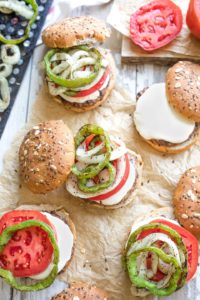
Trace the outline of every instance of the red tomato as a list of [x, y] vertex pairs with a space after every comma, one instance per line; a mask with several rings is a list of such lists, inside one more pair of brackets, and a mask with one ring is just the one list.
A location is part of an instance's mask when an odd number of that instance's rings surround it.
[[115, 194], [123, 187], [127, 180], [130, 172], [130, 164], [128, 156], [128, 154], [125, 154], [125, 158], [126, 162], [125, 172], [123, 177], [119, 184], [112, 190], [104, 194], [90, 198], [87, 200], [97, 201], [101, 201], [105, 200]]
[[110, 70], [108, 67], [107, 69], [104, 73], [100, 80], [92, 87], [87, 90], [84, 90], [79, 92], [74, 96], [72, 97], [84, 97], [89, 95], [95, 92], [96, 91], [100, 90], [100, 89], [104, 84], [110, 72]]
[[[38, 227], [32, 227], [20, 230], [16, 232], [0, 254], [0, 267], [1, 267], [12, 272], [15, 277], [27, 277], [35, 275], [40, 273], [46, 270], [52, 260], [53, 248], [51, 243], [48, 237], [47, 233]], [[39, 220], [47, 224], [53, 228], [51, 224], [45, 216], [39, 212], [35, 211], [19, 210], [14, 210], [3, 215], [0, 221], [0, 233], [6, 228], [12, 225], [20, 223], [24, 221], [31, 220]]]
[[198, 38], [200, 38], [200, 0], [190, 0], [190, 2], [187, 14], [186, 21], [189, 28], [192, 34]]
[[[158, 282], [163, 279], [166, 275], [161, 271], [158, 269], [157, 268], [157, 273], [155, 274], [154, 275], [151, 279], [153, 281]], [[151, 253], [147, 258], [147, 263], [146, 261], [147, 265], [147, 269], [151, 269], [152, 267], [152, 260]]]
[[182, 227], [171, 222], [166, 220], [159, 219], [152, 222], [155, 223], [161, 223], [168, 226], [179, 233], [180, 234], [187, 249], [188, 255], [188, 270], [187, 281], [188, 281], [193, 277], [196, 272], [198, 264], [198, 240], [192, 234]]
[[93, 139], [96, 135], [94, 134], [90, 134], [92, 135], [87, 136], [84, 142], [85, 144], [86, 149], [88, 152], [89, 146], [90, 144]]
[[130, 24], [130, 36], [133, 42], [142, 48], [147, 51], [152, 51], [156, 49], [160, 48], [168, 44], [173, 40], [174, 40], [181, 30], [182, 29], [183, 19], [181, 9], [170, 0], [156, 0], [142, 6], [135, 12], [131, 15]]

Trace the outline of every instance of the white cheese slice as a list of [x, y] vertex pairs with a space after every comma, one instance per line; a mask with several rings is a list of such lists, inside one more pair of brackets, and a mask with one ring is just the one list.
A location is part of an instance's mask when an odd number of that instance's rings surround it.
[[176, 112], [169, 104], [167, 98], [166, 91], [166, 87], [165, 83], [157, 83], [148, 88], [140, 98], [136, 105], [136, 109], [134, 115], [134, 119], [136, 127], [141, 136], [148, 140], [152, 139], [161, 140], [173, 143], [181, 143], [187, 140], [194, 130], [196, 124], [192, 121], [188, 120]]
[[[58, 246], [60, 254], [59, 257], [58, 272], [59, 272], [64, 268], [66, 264], [71, 258], [73, 249], [74, 239], [73, 234], [71, 230], [67, 224], [59, 218], [48, 213], [44, 212], [43, 214], [44, 214], [55, 228], [57, 234], [57, 238]], [[40, 280], [45, 279], [49, 275], [53, 268], [53, 264], [51, 263], [45, 271], [37, 275], [29, 277], [33, 279]]]

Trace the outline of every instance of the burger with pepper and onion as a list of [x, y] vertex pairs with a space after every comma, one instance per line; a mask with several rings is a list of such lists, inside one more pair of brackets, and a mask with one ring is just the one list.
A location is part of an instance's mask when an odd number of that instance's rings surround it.
[[129, 276], [132, 285], [131, 287], [131, 291], [134, 296], [144, 297], [150, 294], [158, 296], [168, 296], [185, 285], [185, 284], [193, 279], [196, 273], [198, 264], [198, 240], [188, 231], [179, 225], [178, 222], [174, 221], [173, 209], [169, 208], [162, 208], [156, 210], [145, 216], [142, 216], [134, 221], [128, 240], [125, 247], [123, 262]]
[[141, 181], [142, 168], [143, 164], [140, 156], [132, 151], [128, 150], [122, 140], [113, 136], [109, 136], [105, 130], [99, 126], [94, 124], [86, 124], [80, 129], [75, 137], [75, 164], [71, 167], [71, 172], [67, 179], [66, 186], [68, 192], [74, 196], [86, 200], [91, 204], [106, 209], [116, 209], [127, 205], [133, 200]]
[[[23, 206], [19, 207], [15, 210], [1, 213], [0, 222], [0, 275], [11, 287], [24, 292], [41, 290], [51, 285], [54, 281], [59, 273], [63, 271], [68, 267], [73, 256], [76, 234], [74, 225], [67, 212], [62, 209], [57, 209], [53, 207], [42, 205], [39, 206]], [[32, 280], [28, 284], [22, 280], [27, 278]]]
[[64, 105], [65, 108], [78, 112], [82, 112], [94, 109], [103, 103], [107, 99], [113, 88], [115, 80], [115, 67], [114, 62], [109, 50], [94, 46], [95, 43], [100, 43], [104, 42], [106, 38], [110, 36], [110, 31], [102, 21], [90, 16], [80, 16], [82, 17], [67, 18], [62, 21], [48, 27], [43, 31], [42, 35], [43, 41], [51, 50], [47, 52], [44, 58], [46, 73], [46, 77], [49, 93], [53, 96], [55, 100]]

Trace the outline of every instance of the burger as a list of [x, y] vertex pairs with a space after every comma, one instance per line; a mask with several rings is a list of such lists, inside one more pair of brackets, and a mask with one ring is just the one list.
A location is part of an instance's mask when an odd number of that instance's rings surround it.
[[102, 21], [90, 16], [83, 16], [79, 17], [67, 18], [57, 23], [46, 28], [42, 34], [42, 38], [45, 45], [51, 49], [46, 54], [44, 58], [47, 84], [49, 93], [53, 96], [55, 100], [63, 105], [66, 109], [78, 112], [82, 112], [94, 109], [105, 102], [114, 87], [115, 79], [115, 65], [110, 51], [99, 47], [95, 46], [96, 43], [103, 43], [111, 34], [110, 30]]
[[199, 139], [200, 133], [200, 66], [196, 64], [186, 61], [180, 61], [169, 69], [166, 76], [166, 82], [158, 83], [154, 84], [150, 87], [145, 89], [140, 93], [138, 94], [134, 116], [134, 120], [137, 131], [144, 140], [156, 150], [165, 153], [176, 154], [188, 149]]

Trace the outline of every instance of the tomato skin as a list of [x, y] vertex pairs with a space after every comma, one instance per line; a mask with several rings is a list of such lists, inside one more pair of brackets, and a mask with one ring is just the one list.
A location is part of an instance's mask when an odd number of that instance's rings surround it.
[[118, 186], [115, 187], [115, 189], [108, 192], [104, 194], [97, 196], [89, 198], [88, 199], [88, 200], [95, 201], [101, 201], [105, 200], [109, 197], [110, 197], [116, 193], [123, 187], [127, 180], [130, 172], [130, 164], [128, 156], [128, 154], [125, 154], [126, 164], [125, 174], [124, 175], [122, 179], [118, 185]]
[[[0, 267], [1, 267], [12, 272], [15, 277], [29, 277], [40, 273], [44, 271], [48, 267], [52, 260], [53, 248], [51, 243], [48, 237], [47, 233], [38, 227], [32, 227], [16, 231], [8, 243], [0, 254]], [[38, 220], [43, 222], [49, 225], [54, 229], [49, 221], [46, 216], [41, 213], [37, 211], [25, 210], [14, 210], [3, 215], [0, 221], [0, 234], [8, 227], [12, 225], [17, 224], [29, 220]]]
[[85, 144], [86, 150], [88, 151], [89, 150], [89, 146], [91, 142], [96, 135], [94, 134], [90, 134], [92, 135], [87, 136], [84, 142]]
[[183, 18], [181, 10], [175, 3], [169, 0], [155, 0], [140, 7], [137, 11], [132, 14], [130, 21], [130, 36], [133, 42], [139, 46], [146, 51], [153, 51], [166, 45], [173, 41], [180, 32], [182, 28], [183, 22]]
[[198, 254], [199, 250], [198, 241], [192, 234], [182, 227], [171, 222], [166, 220], [161, 219], [157, 219], [157, 220], [152, 221], [152, 223], [160, 223], [168, 226], [179, 233], [181, 236], [186, 247], [188, 254], [188, 270], [187, 281], [191, 280], [192, 278], [195, 274], [197, 270], [198, 262]]
[[89, 95], [95, 92], [96, 91], [100, 90], [101, 86], [102, 87], [106, 80], [108, 75], [110, 74], [110, 70], [111, 69], [107, 68], [102, 77], [94, 86], [87, 90], [82, 91], [78, 92], [75, 96], [72, 96], [75, 98], [80, 97], [84, 97]]
[[187, 13], [186, 20], [187, 26], [188, 26], [190, 30], [193, 35], [200, 39], [200, 0], [190, 0], [190, 1]]

